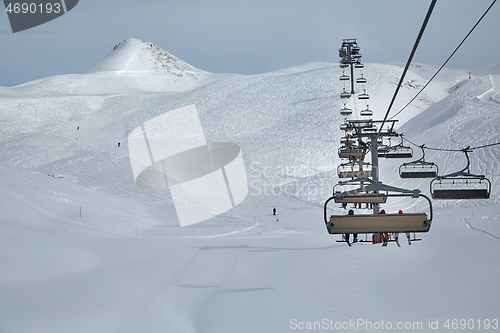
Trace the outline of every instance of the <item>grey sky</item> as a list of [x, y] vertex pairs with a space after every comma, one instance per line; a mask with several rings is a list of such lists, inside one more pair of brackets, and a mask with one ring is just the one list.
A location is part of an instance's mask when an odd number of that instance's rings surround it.
[[[0, 86], [11, 86], [47, 76], [71, 73], [82, 73], [110, 53], [114, 45], [129, 37], [149, 40], [174, 55], [200, 69], [218, 73], [256, 74], [313, 61], [338, 62], [338, 49], [343, 38], [357, 38], [365, 63], [406, 62], [431, 1], [427, 0], [221, 0], [82, 0], [74, 9], [60, 18], [26, 31], [12, 34], [6, 12], [0, 13]], [[438, 0], [428, 26], [413, 62], [441, 65], [488, 7], [493, 0]], [[500, 44], [497, 37], [500, 32], [500, 4], [496, 4], [447, 66], [454, 68], [472, 69], [500, 63]]]

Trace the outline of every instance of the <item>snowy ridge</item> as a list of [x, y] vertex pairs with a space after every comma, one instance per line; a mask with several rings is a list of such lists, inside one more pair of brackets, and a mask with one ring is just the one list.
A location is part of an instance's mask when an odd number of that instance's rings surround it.
[[0, 94], [20, 95], [38, 98], [39, 97], [84, 96], [128, 94], [134, 94], [148, 92], [175, 92], [188, 91], [211, 81], [214, 75], [196, 68], [177, 58], [149, 41], [136, 39], [126, 39], [115, 47], [109, 55], [93, 66], [84, 74], [74, 74], [54, 76], [33, 81], [14, 87], [10, 89], [1, 87]]
[[167, 74], [172, 74], [181, 77], [185, 75], [192, 75], [196, 72], [201, 73], [205, 72], [190, 65], [167, 52], [151, 42], [144, 40], [130, 38], [123, 41], [115, 46], [110, 54], [98, 63], [90, 68], [86, 73], [107, 72], [143, 72]]
[[[431, 332], [428, 322], [439, 320], [441, 329], [448, 318], [497, 319], [500, 269], [495, 263], [500, 249], [500, 148], [496, 146], [471, 152], [471, 173], [484, 174], [492, 181], [492, 197], [488, 200], [434, 201], [434, 221], [429, 233], [421, 235], [422, 241], [382, 248], [364, 241], [349, 247], [325, 231], [322, 204], [337, 182], [339, 126], [345, 119], [338, 113], [343, 104], [338, 95], [342, 90], [339, 64], [320, 62], [252, 76], [207, 73], [174, 59], [150, 42], [132, 39], [123, 43], [87, 74], [51, 77], [0, 90], [0, 213], [0, 258], [3, 269], [0, 274], [0, 331], [11, 332], [290, 332], [292, 320], [303, 322], [366, 320], [376, 323], [422, 323], [422, 332]], [[146, 190], [135, 185], [128, 154], [127, 135], [153, 117], [195, 103], [207, 141], [233, 142], [240, 146], [245, 160], [249, 184], [249, 196], [233, 210], [188, 228], [180, 228], [168, 191]], [[410, 141], [430, 147], [459, 149], [500, 142], [500, 114], [498, 73], [476, 70], [469, 81], [468, 71], [446, 69], [399, 118], [398, 128]], [[402, 70], [401, 66], [367, 63], [364, 72], [370, 107], [380, 119], [385, 113]], [[392, 113], [399, 111], [435, 71], [436, 67], [416, 63], [410, 70]], [[429, 180], [399, 179], [398, 166], [410, 160], [381, 160], [382, 182], [428, 193]], [[438, 163], [441, 173], [453, 172], [465, 165], [462, 153], [427, 151], [426, 160]], [[388, 211], [425, 212], [425, 204], [403, 197], [383, 206]], [[357, 115], [365, 105], [352, 97], [348, 102]], [[333, 204], [327, 213], [346, 214], [343, 209]], [[377, 331], [363, 326], [351, 331]], [[414, 160], [420, 158], [420, 151], [414, 147]], [[355, 209], [356, 214], [368, 213], [363, 209]]]

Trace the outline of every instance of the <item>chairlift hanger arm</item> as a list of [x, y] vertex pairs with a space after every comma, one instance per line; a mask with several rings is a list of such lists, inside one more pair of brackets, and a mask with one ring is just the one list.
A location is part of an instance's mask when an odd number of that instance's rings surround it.
[[465, 155], [467, 160], [467, 165], [462, 169], [456, 172], [449, 174], [441, 176], [437, 176], [436, 179], [441, 179], [453, 177], [462, 176], [471, 176], [475, 178], [480, 177], [484, 178], [486, 176], [482, 175], [476, 175], [470, 174], [470, 159], [468, 155], [468, 153], [473, 151], [469, 148], [471, 147], [467, 147], [461, 150]]

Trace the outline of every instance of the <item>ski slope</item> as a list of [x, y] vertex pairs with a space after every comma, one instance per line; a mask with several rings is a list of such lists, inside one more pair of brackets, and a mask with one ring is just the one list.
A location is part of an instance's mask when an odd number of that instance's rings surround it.
[[[325, 331], [339, 324], [344, 332], [383, 332], [400, 324], [413, 326], [409, 331], [436, 331], [429, 326], [437, 321], [442, 331], [447, 319], [472, 319], [476, 326], [500, 317], [497, 256], [500, 252], [500, 220], [499, 145], [471, 152], [471, 173], [484, 174], [493, 182], [490, 200], [434, 201], [434, 220], [430, 231], [409, 247], [402, 236], [400, 249], [392, 242], [385, 248], [364, 241], [349, 247], [325, 231], [322, 204], [329, 196], [337, 179], [340, 116], [342, 84], [338, 80], [341, 71], [336, 63], [318, 62], [258, 75], [212, 74], [195, 68], [145, 40], [127, 39], [85, 74], [55, 76], [12, 87], [0, 87], [0, 144], [0, 228], [0, 332], [254, 332]], [[166, 191], [142, 189], [135, 184], [128, 155], [127, 136], [134, 128], [163, 113], [191, 104], [196, 105], [207, 141], [237, 143], [243, 152], [249, 183], [249, 195], [237, 208], [191, 227], [181, 228], [171, 200]], [[430, 147], [458, 149], [500, 142], [500, 76], [494, 67], [474, 72], [469, 81], [468, 71], [446, 69], [400, 117], [397, 127], [410, 141]], [[378, 119], [383, 117], [403, 68], [397, 64], [367, 64], [364, 70], [370, 107]], [[392, 112], [400, 110], [434, 72], [435, 67], [415, 63], [410, 69]], [[381, 178], [384, 183], [429, 192], [429, 180], [400, 180], [397, 171], [403, 161], [381, 160]], [[444, 174], [465, 167], [464, 154], [429, 150], [425, 159], [437, 163]], [[403, 198], [383, 206], [388, 211], [421, 211], [426, 206]], [[346, 214], [339, 206], [328, 212]], [[414, 147], [416, 160], [421, 153]]]

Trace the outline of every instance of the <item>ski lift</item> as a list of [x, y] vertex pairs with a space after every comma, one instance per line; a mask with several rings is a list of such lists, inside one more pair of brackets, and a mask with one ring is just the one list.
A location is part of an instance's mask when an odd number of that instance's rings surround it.
[[350, 98], [351, 96], [351, 94], [344, 89], [346, 88], [344, 88], [342, 93], [340, 95], [341, 98]]
[[381, 145], [383, 146], [379, 146], [378, 149], [377, 153], [379, 158], [385, 158], [385, 156], [389, 150], [389, 146], [385, 145]]
[[364, 64], [362, 64], [362, 63], [358, 61], [358, 63], [357, 61], [354, 65], [355, 68], [359, 69], [364, 68]]
[[360, 111], [360, 115], [363, 116], [371, 116], [373, 115], [373, 111], [369, 109], [369, 107], [367, 104], [367, 108]]
[[340, 143], [344, 145], [349, 145], [355, 143], [355, 139], [354, 139], [350, 137], [343, 137], [340, 139]]
[[348, 63], [342, 61], [342, 63], [341, 61], [339, 65], [341, 69], [342, 67], [343, 69], [348, 67]]
[[401, 143], [395, 146], [388, 146], [385, 152], [383, 157], [388, 158], [411, 158], [413, 155], [413, 150], [412, 148], [407, 146], [403, 146], [403, 138], [401, 134]]
[[413, 155], [413, 150], [411, 147], [401, 146], [397, 145], [399, 146], [388, 147], [388, 149], [385, 153], [385, 158], [411, 158]]
[[356, 79], [356, 83], [366, 84], [365, 83], [367, 82], [366, 78], [363, 77], [363, 74], [360, 75], [362, 76]]
[[343, 48], [340, 48], [339, 51], [339, 57], [342, 58], [346, 57], [347, 55], [347, 50]]
[[483, 175], [474, 175], [469, 172], [470, 160], [468, 153], [471, 152], [470, 147], [468, 147], [462, 150], [467, 159], [467, 164], [465, 168], [457, 172], [442, 176], [438, 176], [431, 181], [430, 186], [431, 195], [433, 199], [487, 199], [490, 197], [491, 189], [491, 182]]
[[400, 178], [433, 178], [437, 177], [438, 173], [438, 167], [435, 163], [431, 162], [425, 162], [425, 156], [424, 145], [418, 147], [422, 149], [422, 157], [417, 160], [412, 162], [404, 163], [399, 167]]
[[334, 200], [335, 203], [373, 203], [386, 203], [387, 199], [387, 195], [378, 193], [369, 193], [351, 194], [343, 195], [339, 192], [334, 195], [335, 199]]
[[369, 99], [369, 95], [367, 94], [365, 89], [364, 88], [364, 92], [358, 95], [358, 99], [362, 100]]
[[364, 152], [363, 148], [355, 146], [341, 146], [338, 151], [339, 158], [359, 159], [363, 156]]
[[353, 162], [344, 163], [340, 164], [337, 168], [337, 173], [339, 178], [358, 178], [363, 176], [368, 177], [372, 177], [372, 167], [370, 163], [364, 162], [355, 163]]
[[352, 114], [352, 109], [346, 107], [346, 105], [344, 102], [344, 107], [340, 110], [340, 114], [344, 116], [348, 116]]
[[[433, 216], [432, 204], [429, 198], [421, 193], [418, 189], [412, 190], [406, 190], [384, 185], [380, 183], [373, 183], [363, 188], [342, 193], [337, 192], [324, 203], [324, 221], [329, 234], [346, 234], [377, 233], [384, 232], [388, 233], [405, 232], [428, 232], [430, 228]], [[371, 203], [376, 204], [385, 202], [388, 198], [395, 197], [406, 197], [417, 199], [421, 197], [426, 199], [429, 205], [430, 216], [428, 217], [426, 213], [381, 214], [341, 215], [331, 215], [329, 219], [327, 217], [327, 205], [332, 200], [342, 203]], [[382, 191], [387, 193], [377, 194]], [[365, 194], [359, 194], [365, 190]], [[388, 193], [390, 192], [400, 192], [398, 193]]]
[[351, 78], [347, 75], [343, 74], [340, 76], [340, 80], [343, 81], [347, 81]]
[[339, 126], [340, 130], [344, 131], [348, 131], [349, 129], [349, 125], [347, 123], [343, 123]]

